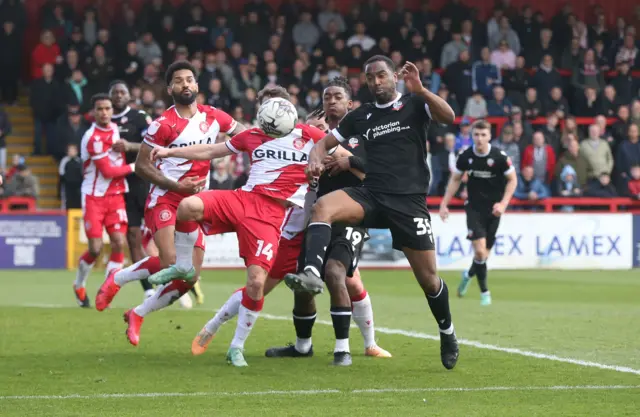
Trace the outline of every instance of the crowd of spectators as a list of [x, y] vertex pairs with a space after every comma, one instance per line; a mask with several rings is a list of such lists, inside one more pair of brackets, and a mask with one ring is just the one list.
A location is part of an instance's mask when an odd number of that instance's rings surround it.
[[[398, 66], [408, 59], [418, 65], [425, 86], [448, 101], [462, 119], [458, 126], [431, 126], [429, 137], [432, 195], [442, 195], [456, 154], [472, 144], [469, 125], [475, 118], [502, 117], [507, 119], [492, 143], [509, 154], [521, 177], [516, 197], [534, 200], [550, 196], [638, 196], [640, 178], [640, 102], [638, 81], [631, 73], [640, 69], [640, 53], [637, 32], [640, 27], [640, 5], [633, 14], [609, 22], [602, 6], [595, 5], [583, 22], [567, 4], [549, 21], [531, 5], [517, 10], [506, 0], [499, 0], [488, 17], [458, 0], [451, 0], [440, 10], [433, 10], [426, 0], [418, 10], [405, 10], [400, 1], [394, 10], [382, 9], [376, 0], [354, 4], [346, 15], [339, 14], [337, 0], [321, 0], [315, 8], [307, 8], [292, 0], [284, 0], [276, 10], [261, 0], [246, 1], [242, 13], [232, 12], [229, 0], [221, 0], [217, 14], [206, 11], [198, 1], [188, 0], [176, 8], [167, 0], [148, 0], [140, 10], [133, 10], [127, 2], [114, 3], [112, 7], [90, 7], [75, 15], [69, 1], [49, 1], [41, 8], [41, 40], [30, 53], [30, 94], [35, 124], [34, 151], [69, 161], [68, 144], [77, 144], [88, 126], [85, 117], [92, 94], [105, 91], [111, 79], [125, 79], [131, 88], [132, 105], [156, 117], [171, 104], [161, 75], [168, 64], [178, 59], [189, 59], [197, 70], [200, 89], [197, 100], [220, 108], [250, 125], [256, 114], [256, 92], [267, 85], [280, 84], [287, 88], [302, 118], [320, 103], [323, 86], [336, 75], [348, 77], [355, 105], [372, 100], [360, 67], [371, 54], [387, 54]], [[3, 23], [0, 44], [4, 49], [13, 38], [23, 36], [26, 25], [20, 0], [4, 0], [0, 6], [0, 19]], [[211, 175], [218, 187], [232, 187], [244, 173], [247, 159], [217, 161]], [[2, 65], [21, 61], [21, 50], [9, 47], [16, 60], [0, 60], [2, 100], [10, 104], [14, 101], [19, 70], [3, 71]], [[596, 121], [588, 126], [576, 124], [576, 117], [590, 117]], [[405, 90], [401, 79], [397, 88]]]

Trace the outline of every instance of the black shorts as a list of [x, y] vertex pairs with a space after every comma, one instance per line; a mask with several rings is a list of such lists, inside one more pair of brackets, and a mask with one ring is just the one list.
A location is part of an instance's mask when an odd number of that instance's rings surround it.
[[359, 226], [369, 229], [389, 229], [391, 233], [393, 242], [393, 249], [400, 250], [406, 248], [416, 250], [435, 250], [435, 242], [431, 226], [431, 220], [426, 203], [426, 194], [388, 194], [373, 192], [364, 187], [353, 187], [343, 189], [351, 198], [363, 207], [365, 213], [363, 221]]
[[[321, 275], [324, 280], [324, 267], [329, 259], [335, 260], [343, 264], [347, 273], [347, 277], [351, 278], [354, 274], [359, 262], [361, 252], [365, 242], [369, 239], [366, 229], [359, 227], [355, 227], [338, 224], [332, 225], [332, 234], [330, 243], [326, 251], [325, 258]], [[306, 237], [305, 237], [298, 262], [299, 267], [303, 269], [306, 264], [305, 256], [306, 248]]]
[[468, 230], [467, 239], [472, 241], [484, 238], [486, 239], [486, 248], [490, 251], [495, 243], [497, 231], [500, 223], [500, 217], [493, 216], [491, 208], [477, 209], [467, 206], [465, 206], [467, 226]]
[[132, 228], [141, 228], [144, 217], [146, 198], [146, 190], [138, 188], [130, 188], [130, 191], [125, 196], [125, 201], [129, 227]]

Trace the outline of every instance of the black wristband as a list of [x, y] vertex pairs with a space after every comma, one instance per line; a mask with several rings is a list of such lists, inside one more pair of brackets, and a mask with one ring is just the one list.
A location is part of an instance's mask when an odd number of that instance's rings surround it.
[[364, 162], [360, 157], [354, 156], [353, 155], [348, 157], [349, 163], [351, 168], [363, 172], [361, 173], [365, 173], [365, 166]]

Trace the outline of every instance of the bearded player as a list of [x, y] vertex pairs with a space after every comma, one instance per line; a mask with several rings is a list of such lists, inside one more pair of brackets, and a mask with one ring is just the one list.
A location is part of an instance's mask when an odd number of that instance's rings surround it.
[[[176, 262], [176, 247], [174, 237], [178, 205], [184, 198], [202, 191], [209, 181], [210, 162], [177, 158], [156, 158], [155, 166], [150, 155], [153, 149], [186, 147], [193, 144], [214, 143], [220, 131], [232, 136], [246, 129], [226, 113], [215, 108], [195, 103], [198, 87], [193, 66], [187, 61], [176, 61], [166, 71], [166, 82], [175, 104], [149, 126], [136, 161], [136, 172], [151, 184], [145, 210], [145, 225], [152, 233], [160, 256], [149, 256], [125, 269], [111, 272], [101, 287], [96, 298], [96, 308], [101, 311], [108, 307], [120, 288], [128, 282], [144, 279]], [[127, 336], [131, 344], [138, 346], [140, 329], [144, 318], [148, 313], [167, 307], [191, 289], [196, 281], [192, 279], [188, 281], [176, 280], [157, 288], [155, 294], [140, 305], [126, 312], [124, 317], [128, 325]], [[204, 235], [199, 230], [193, 243], [197, 250], [191, 252], [198, 276], [204, 255]]]
[[[239, 367], [248, 366], [243, 354], [244, 345], [262, 310], [268, 273], [273, 269], [277, 259], [282, 231], [292, 213], [292, 208], [304, 208], [308, 185], [305, 171], [309, 150], [325, 134], [316, 128], [299, 124], [288, 134], [277, 138], [269, 136], [257, 128], [246, 131], [223, 144], [207, 145], [168, 149], [154, 149], [153, 156], [162, 158], [173, 157], [209, 160], [245, 151], [251, 155], [251, 167], [247, 183], [242, 189], [206, 191], [186, 199], [180, 203], [176, 228], [176, 241], [177, 261], [175, 265], [149, 278], [151, 283], [160, 283], [193, 273], [194, 269], [192, 262], [193, 243], [198, 237], [199, 224], [208, 235], [235, 232], [238, 237], [240, 257], [244, 259], [247, 270], [247, 283], [240, 293], [236, 331], [227, 354], [227, 363]], [[276, 112], [287, 112], [289, 117], [297, 119], [295, 108], [291, 103], [283, 99], [272, 99], [262, 104], [277, 106]]]
[[83, 163], [82, 202], [84, 226], [88, 242], [88, 250], [80, 257], [75, 282], [73, 286], [75, 297], [80, 306], [86, 308], [90, 307], [90, 301], [86, 293], [86, 282], [91, 269], [103, 246], [103, 228], [109, 235], [112, 250], [107, 267], [107, 275], [112, 271], [121, 268], [124, 260], [125, 235], [127, 231], [127, 216], [124, 199], [124, 194], [129, 190], [125, 177], [134, 171], [134, 164], [126, 164], [124, 153], [112, 149], [113, 144], [120, 140], [117, 126], [111, 122], [113, 107], [109, 96], [105, 94], [98, 94], [91, 98], [95, 121], [84, 135], [81, 144], [81, 156]]

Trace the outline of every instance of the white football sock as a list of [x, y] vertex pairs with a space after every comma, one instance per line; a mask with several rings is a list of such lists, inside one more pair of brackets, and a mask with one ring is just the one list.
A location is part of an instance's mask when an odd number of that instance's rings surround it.
[[336, 339], [335, 347], [334, 349], [334, 353], [337, 352], [350, 352], [349, 339]]
[[160, 262], [158, 257], [146, 257], [130, 266], [117, 272], [114, 277], [114, 281], [117, 285], [122, 286], [133, 281], [139, 281], [147, 278], [154, 273], [160, 271]]
[[352, 310], [353, 312], [352, 317], [360, 330], [361, 333], [364, 340], [365, 349], [376, 345], [373, 315], [371, 300], [368, 294], [360, 301], [352, 302]]
[[297, 352], [304, 353], [308, 353], [312, 346], [312, 339], [310, 338], [296, 338], [295, 348]]
[[75, 288], [83, 288], [86, 286], [86, 282], [89, 275], [94, 264], [88, 264], [84, 259], [80, 258], [77, 271], [75, 283]]
[[177, 300], [188, 291], [189, 287], [182, 281], [173, 281], [157, 288], [155, 293], [150, 297], [144, 300], [142, 304], [134, 308], [134, 312], [139, 316], [144, 317], [150, 313], [164, 308], [170, 305]]
[[238, 315], [236, 330], [230, 346], [234, 348], [244, 349], [244, 345], [260, 314], [260, 311], [253, 311], [248, 309], [242, 305], [240, 305]]
[[194, 247], [200, 232], [198, 228], [195, 231], [187, 233], [175, 231], [176, 262], [175, 268], [181, 272], [186, 273], [190, 271], [193, 266], [193, 253]]
[[105, 278], [108, 277], [112, 270], [116, 269], [120, 269], [123, 267], [123, 263], [111, 261], [109, 261], [106, 266], [105, 273]]
[[238, 290], [232, 294], [222, 307], [218, 311], [212, 319], [205, 324], [205, 329], [212, 334], [216, 333], [222, 325], [238, 314], [242, 299], [242, 290]]

